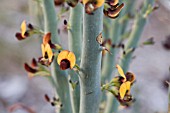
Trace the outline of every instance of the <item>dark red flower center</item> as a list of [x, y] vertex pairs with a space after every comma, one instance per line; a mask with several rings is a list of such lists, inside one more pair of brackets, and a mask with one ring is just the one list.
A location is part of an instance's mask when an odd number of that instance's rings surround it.
[[60, 63], [60, 69], [65, 70], [69, 68], [70, 68], [70, 61], [66, 59], [63, 59]]

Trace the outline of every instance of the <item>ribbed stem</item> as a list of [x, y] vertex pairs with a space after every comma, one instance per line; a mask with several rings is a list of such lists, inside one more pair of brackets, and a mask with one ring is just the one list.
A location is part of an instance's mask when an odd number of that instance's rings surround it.
[[[55, 80], [56, 84], [56, 90], [60, 100], [62, 104], [63, 105], [59, 111], [56, 112], [63, 113], [72, 113], [70, 98], [69, 91], [69, 85], [67, 77], [67, 73], [65, 71], [61, 71], [56, 61], [56, 58], [54, 58], [54, 60], [51, 66], [51, 72], [52, 76]], [[56, 31], [57, 31], [57, 20], [54, 5], [54, 1], [52, 0], [43, 0], [42, 5], [43, 3], [43, 7], [45, 26], [44, 28], [46, 33], [49, 32], [51, 32], [52, 36], [52, 42], [55, 43], [59, 43], [58, 35]]]
[[100, 82], [101, 64], [101, 53], [100, 46], [96, 40], [96, 37], [102, 32], [103, 26], [103, 7], [100, 7], [102, 8], [98, 8], [94, 13], [93, 11], [93, 15], [84, 14], [83, 27], [83, 46], [82, 51], [81, 62], [80, 69], [81, 67], [80, 78], [81, 95], [80, 104], [80, 112], [78, 113], [97, 113], [99, 112], [100, 96], [101, 91], [100, 88]]
[[[79, 66], [80, 62], [81, 48], [82, 44], [81, 46], [82, 40], [82, 29], [83, 13], [83, 8], [82, 4], [78, 3], [76, 7], [75, 8], [71, 8], [70, 11], [70, 19], [69, 17], [70, 28], [68, 32], [69, 47], [70, 51], [74, 52], [75, 55], [77, 60], [76, 62]], [[72, 105], [73, 113], [77, 113], [79, 112], [80, 102], [80, 86], [78, 83], [75, 88], [76, 89], [72, 89], [72, 87], [70, 84], [70, 91], [71, 101]], [[70, 74], [71, 80], [74, 82], [79, 81], [78, 75], [72, 70], [71, 69]]]

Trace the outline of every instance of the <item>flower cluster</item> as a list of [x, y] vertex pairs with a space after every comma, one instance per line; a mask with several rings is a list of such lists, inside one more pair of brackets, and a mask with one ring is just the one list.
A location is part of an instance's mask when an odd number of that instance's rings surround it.
[[106, 90], [110, 92], [114, 95], [115, 95], [115, 96], [121, 104], [121, 105], [126, 106], [130, 106], [134, 101], [134, 100], [131, 94], [130, 93], [131, 87], [135, 80], [135, 75], [133, 73], [129, 72], [128, 71], [125, 75], [122, 69], [119, 65], [116, 65], [116, 67], [120, 76], [117, 76], [113, 78], [110, 82], [111, 83], [106, 84], [102, 86], [102, 90]]
[[[34, 57], [32, 60], [31, 65], [25, 63], [24, 67], [27, 72], [29, 77], [33, 77], [38, 75], [47, 76], [45, 75], [50, 75], [50, 73], [47, 69], [46, 67], [50, 66], [50, 65], [54, 60], [54, 62], [58, 62], [59, 65], [61, 70], [65, 70], [69, 68], [72, 69], [75, 65], [76, 61], [76, 57], [75, 57], [74, 53], [67, 50], [62, 50], [62, 48], [61, 46], [57, 44], [53, 44], [51, 40], [51, 33], [49, 32], [45, 34], [44, 34], [41, 46], [42, 56], [38, 58], [38, 60], [37, 61]], [[21, 33], [16, 33], [16, 36], [18, 40], [22, 40], [34, 33], [35, 33], [35, 31], [41, 31], [37, 29], [36, 29], [30, 24], [28, 24], [27, 26], [26, 21], [23, 21], [21, 25]], [[60, 51], [60, 53], [56, 52], [59, 51]], [[54, 57], [57, 56], [57, 59]], [[37, 32], [36, 33], [40, 33], [41, 32]], [[55, 58], [56, 60], [53, 59]]]

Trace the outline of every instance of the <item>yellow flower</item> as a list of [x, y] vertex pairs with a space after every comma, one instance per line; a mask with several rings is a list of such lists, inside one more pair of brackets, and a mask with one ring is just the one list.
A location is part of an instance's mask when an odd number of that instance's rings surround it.
[[[21, 24], [20, 28], [20, 32], [17, 32], [15, 35], [18, 40], [22, 40], [29, 36], [29, 33], [28, 33], [26, 21], [24, 20]], [[31, 23], [30, 25], [32, 26]]]
[[44, 35], [43, 39], [43, 43], [41, 44], [42, 54], [43, 58], [48, 60], [49, 62], [50, 63], [51, 63], [53, 58], [53, 54], [52, 50], [50, 46], [51, 37], [51, 33], [48, 33]]
[[57, 61], [60, 67], [60, 69], [65, 70], [69, 68], [72, 69], [75, 65], [76, 61], [76, 57], [75, 57], [74, 53], [67, 50], [64, 50], [60, 52], [57, 58]]
[[130, 94], [131, 83], [132, 84], [134, 82], [135, 78], [134, 74], [130, 72], [127, 72], [125, 75], [123, 69], [118, 65], [116, 65], [117, 70], [118, 68], [118, 74], [119, 72], [120, 76], [124, 78], [123, 81], [123, 82], [120, 86], [119, 91], [121, 100], [122, 99], [123, 99], [127, 92], [128, 95], [129, 94]]

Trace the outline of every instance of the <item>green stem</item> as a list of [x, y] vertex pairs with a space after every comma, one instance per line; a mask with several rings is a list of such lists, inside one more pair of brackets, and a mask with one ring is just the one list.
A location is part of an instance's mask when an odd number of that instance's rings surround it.
[[[124, 16], [130, 15], [128, 16], [133, 16], [134, 15], [133, 12], [134, 14], [135, 5], [136, 1], [132, 0], [127, 0], [129, 1], [125, 1], [125, 5], [126, 4], [123, 11], [125, 12], [123, 12]], [[129, 24], [129, 20], [131, 19], [127, 19], [123, 21], [125, 22], [122, 23], [122, 25], [123, 26], [121, 32], [122, 35], [126, 33], [127, 28]]]
[[[103, 64], [104, 66], [102, 70], [102, 80], [108, 81], [109, 79], [110, 81], [113, 76], [113, 73], [114, 67], [116, 64], [116, 54], [118, 50], [117, 48], [111, 48], [111, 53], [113, 54], [106, 54], [106, 56], [105, 56]], [[121, 28], [119, 23], [118, 21], [120, 20], [114, 20], [114, 25], [113, 23], [114, 27], [113, 29], [110, 33], [111, 38], [112, 36], [112, 41], [114, 44], [118, 44], [118, 41], [119, 43], [121, 37], [120, 36]], [[107, 95], [106, 107], [104, 113], [112, 113], [114, 110], [114, 113], [116, 113], [118, 107], [118, 103], [115, 98], [113, 102], [113, 99], [109, 99], [114, 97], [112, 96], [114, 95]]]
[[[128, 43], [126, 47], [126, 50], [132, 48], [136, 48], [138, 44], [139, 40], [143, 30], [146, 23], [146, 19], [139, 15], [138, 15], [135, 20], [135, 22], [133, 30], [130, 35]], [[123, 72], [127, 72], [129, 66], [133, 53], [134, 52], [130, 52], [128, 53], [122, 57], [122, 59], [120, 61], [120, 65], [121, 65], [123, 70], [125, 71]]]
[[113, 94], [109, 93], [108, 93], [107, 97], [106, 106], [104, 113], [117, 113], [118, 109], [118, 106], [119, 104], [116, 98], [114, 98]]
[[[117, 48], [112, 48], [111, 46], [110, 51], [112, 54], [107, 53], [105, 57], [104, 58], [103, 62], [102, 75], [102, 83], [104, 83], [106, 81], [110, 80], [112, 76], [113, 70], [114, 65], [115, 67], [116, 62], [115, 62], [117, 50]], [[111, 24], [113, 27], [113, 28], [111, 31], [110, 29], [109, 36], [111, 39], [113, 44], [118, 44], [120, 40], [119, 41], [120, 37], [120, 32], [121, 28], [120, 30], [120, 25], [118, 21], [119, 20], [113, 20], [113, 22], [111, 22]]]
[[37, 25], [39, 29], [40, 27], [42, 30], [44, 26], [42, 25], [44, 25], [43, 22], [44, 22], [43, 18], [43, 14], [41, 4], [41, 2], [32, 0], [29, 0], [29, 7], [30, 19], [33, 23], [33, 25]]
[[[82, 35], [82, 26], [83, 12], [83, 8], [82, 4], [78, 3], [76, 7], [75, 8], [71, 8], [70, 12], [70, 16], [69, 20], [70, 26], [71, 24], [69, 31], [68, 31], [69, 47], [70, 51], [74, 52], [75, 55], [77, 60], [76, 62], [79, 66], [80, 62], [81, 49]], [[79, 112], [80, 102], [80, 86], [78, 83], [75, 88], [76, 89], [72, 89], [72, 86], [70, 85], [72, 90], [70, 90], [70, 93], [72, 105], [73, 113], [77, 113]], [[75, 82], [75, 81], [79, 81], [78, 75], [72, 70], [71, 69], [70, 74], [71, 80]]]
[[[61, 108], [59, 112], [60, 113], [72, 113], [70, 98], [69, 91], [69, 85], [67, 77], [67, 75], [66, 71], [61, 71], [56, 61], [56, 58], [54, 58], [54, 61], [51, 66], [51, 73], [53, 78], [55, 78], [56, 86], [56, 90], [60, 100], [63, 106]], [[55, 10], [54, 1], [52, 0], [43, 0], [42, 5], [43, 3], [43, 7], [45, 26], [44, 28], [46, 33], [49, 32], [51, 32], [52, 36], [52, 42], [55, 43], [59, 43], [58, 35], [56, 31], [57, 31], [57, 20]]]
[[59, 43], [58, 35], [56, 31], [57, 31], [57, 17], [55, 11], [54, 1], [52, 0], [41, 0], [43, 1], [43, 5], [44, 19], [44, 28], [45, 32], [51, 32], [52, 36], [51, 38], [53, 43]]
[[93, 11], [93, 15], [84, 14], [83, 27], [83, 46], [81, 59], [81, 63], [80, 68], [81, 68], [80, 77], [81, 96], [80, 103], [80, 112], [78, 113], [97, 113], [99, 112], [100, 96], [101, 91], [100, 88], [100, 83], [101, 63], [101, 52], [99, 43], [96, 41], [96, 37], [102, 32], [103, 26], [103, 7], [100, 7], [102, 8], [98, 8], [94, 13]]

